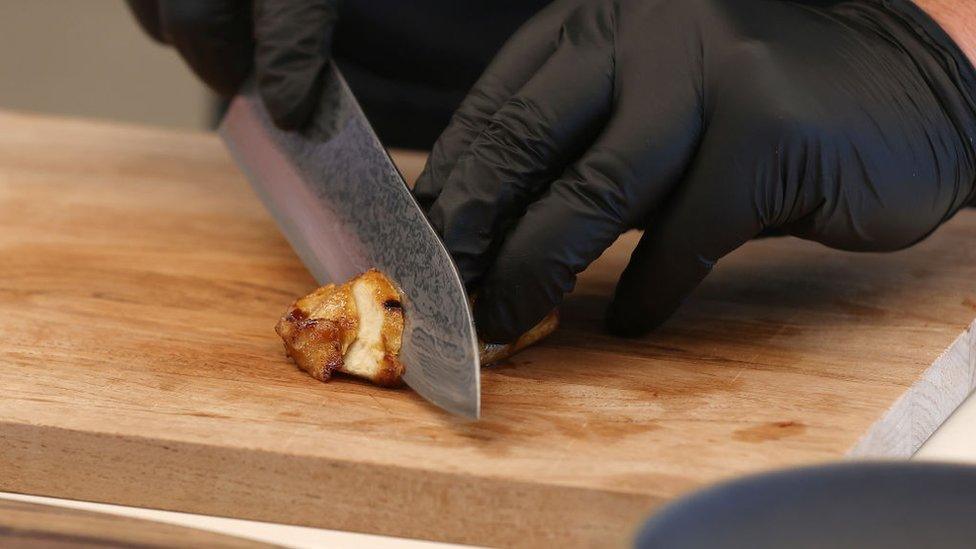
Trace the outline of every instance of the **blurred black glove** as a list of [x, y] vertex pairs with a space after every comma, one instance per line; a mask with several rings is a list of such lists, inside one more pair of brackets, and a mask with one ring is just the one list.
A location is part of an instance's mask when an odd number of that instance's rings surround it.
[[551, 5], [516, 33], [485, 72], [436, 144], [415, 191], [470, 286], [480, 292], [476, 316], [480, 331], [491, 341], [509, 341], [538, 321], [574, 286], [576, 276], [628, 228], [647, 229], [620, 281], [608, 313], [608, 326], [618, 334], [642, 334], [664, 321], [722, 257], [765, 230], [780, 230], [836, 248], [859, 251], [894, 251], [922, 240], [976, 195], [974, 70], [939, 26], [906, 0], [605, 0], [582, 2], [575, 0]]
[[143, 29], [158, 41], [173, 45], [196, 74], [217, 93], [226, 97], [233, 95], [254, 68], [260, 94], [276, 124], [284, 129], [298, 129], [307, 122], [319, 97], [325, 68], [329, 62], [331, 43], [336, 20], [338, 0], [257, 0], [253, 3], [245, 0], [127, 0]]

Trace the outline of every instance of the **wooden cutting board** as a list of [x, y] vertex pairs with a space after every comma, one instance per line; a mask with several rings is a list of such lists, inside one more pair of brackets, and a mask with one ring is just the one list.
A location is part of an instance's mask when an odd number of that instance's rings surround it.
[[483, 373], [483, 420], [474, 424], [448, 417], [407, 390], [383, 390], [344, 378], [322, 385], [292, 366], [271, 327], [291, 300], [316, 286], [213, 136], [0, 112], [0, 490], [421, 538], [495, 545], [602, 545], [625, 541], [650, 510], [689, 490], [732, 475], [853, 455], [908, 457], [973, 389], [976, 374], [976, 211], [961, 214], [929, 240], [911, 250], [887, 255], [842, 253], [793, 239], [757, 240], [726, 259], [666, 327], [643, 339], [623, 340], [601, 331], [601, 313], [635, 238], [627, 235], [584, 275], [563, 308], [564, 325], [549, 341]]

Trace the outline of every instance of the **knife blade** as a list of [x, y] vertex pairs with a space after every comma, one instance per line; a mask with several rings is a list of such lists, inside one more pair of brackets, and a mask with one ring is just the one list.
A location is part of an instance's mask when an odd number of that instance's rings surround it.
[[480, 366], [473, 317], [460, 276], [450, 256], [413, 197], [338, 70], [330, 66], [314, 120], [301, 132], [282, 131], [273, 124], [252, 82], [247, 83], [231, 102], [218, 130], [232, 156], [302, 261], [319, 283], [340, 283], [375, 266], [399, 286], [404, 296], [405, 325], [400, 357], [405, 366], [404, 381], [425, 399], [454, 414], [477, 419], [480, 414]]

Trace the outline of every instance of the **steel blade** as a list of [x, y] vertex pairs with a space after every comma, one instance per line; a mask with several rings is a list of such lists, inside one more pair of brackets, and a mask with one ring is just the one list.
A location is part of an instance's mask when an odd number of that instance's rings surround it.
[[286, 132], [275, 127], [251, 83], [232, 102], [218, 130], [233, 157], [301, 259], [319, 283], [342, 282], [374, 266], [389, 276], [403, 290], [406, 321], [401, 356], [406, 368], [403, 380], [425, 399], [454, 414], [476, 419], [480, 414], [480, 376], [476, 334], [467, 297], [455, 265], [382, 146], [338, 71], [332, 67], [314, 121], [302, 132]]

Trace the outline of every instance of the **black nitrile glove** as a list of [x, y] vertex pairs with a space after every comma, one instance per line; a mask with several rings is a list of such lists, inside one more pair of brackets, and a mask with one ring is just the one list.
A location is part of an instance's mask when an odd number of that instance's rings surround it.
[[275, 123], [283, 129], [298, 129], [307, 122], [319, 98], [325, 68], [329, 62], [331, 42], [337, 13], [337, 0], [257, 0], [253, 2], [242, 0], [127, 0], [143, 29], [156, 40], [173, 45], [196, 74], [213, 90], [225, 97], [233, 95], [253, 69], [257, 80], [259, 92]]
[[471, 92], [436, 145], [415, 190], [471, 287], [479, 292], [476, 321], [487, 340], [508, 342], [542, 318], [574, 285], [576, 276], [623, 232], [634, 227], [647, 229], [620, 281], [608, 313], [609, 328], [622, 335], [642, 334], [664, 321], [722, 257], [764, 231], [781, 231], [849, 251], [888, 251], [907, 247], [926, 237], [976, 195], [974, 70], [948, 36], [907, 0], [603, 0], [586, 2], [558, 1], [526, 24], [505, 46]]

